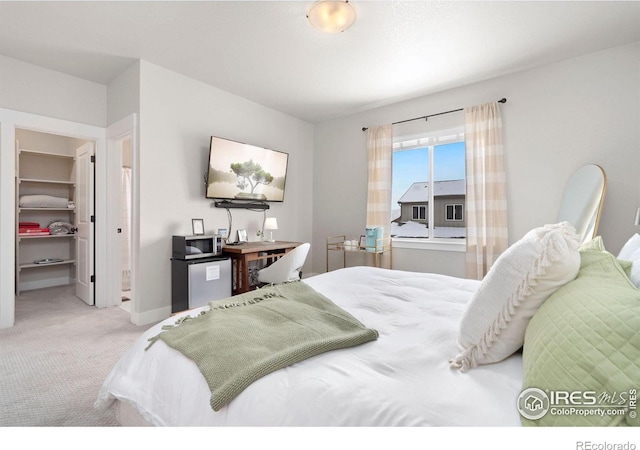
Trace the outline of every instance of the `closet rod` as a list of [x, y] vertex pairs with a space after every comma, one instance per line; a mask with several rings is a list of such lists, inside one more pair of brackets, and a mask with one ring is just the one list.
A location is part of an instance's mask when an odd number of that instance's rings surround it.
[[[462, 111], [463, 107], [458, 109], [452, 110], [423, 116], [410, 119], [408, 119], [392, 123], [393, 125], [407, 122], [416, 120], [420, 120], [423, 119], [428, 120], [428, 118], [446, 114]], [[498, 103], [506, 103], [507, 99], [503, 98], [499, 100], [498, 99]], [[369, 127], [364, 127], [363, 126], [362, 131], [366, 131]]]

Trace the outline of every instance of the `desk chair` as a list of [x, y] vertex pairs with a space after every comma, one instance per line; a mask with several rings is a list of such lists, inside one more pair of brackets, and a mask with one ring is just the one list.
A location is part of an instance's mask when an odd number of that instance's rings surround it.
[[301, 277], [301, 270], [303, 266], [310, 248], [310, 243], [303, 243], [287, 253], [272, 264], [258, 272], [258, 281], [262, 284], [280, 284], [289, 281], [299, 280]]

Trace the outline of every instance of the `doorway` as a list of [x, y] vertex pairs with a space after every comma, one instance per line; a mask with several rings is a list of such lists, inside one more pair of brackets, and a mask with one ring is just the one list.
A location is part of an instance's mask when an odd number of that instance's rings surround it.
[[120, 254], [122, 285], [122, 301], [121, 308], [130, 313], [132, 296], [131, 286], [132, 274], [132, 242], [131, 238], [132, 222], [132, 175], [133, 155], [132, 140], [130, 135], [122, 141], [120, 146], [121, 156], [121, 221], [120, 234], [121, 238], [120, 247]]
[[135, 250], [139, 241], [138, 222], [138, 208], [136, 200], [137, 181], [136, 176], [137, 146], [137, 114], [132, 114], [107, 127], [106, 132], [106, 150], [102, 163], [107, 188], [105, 192], [106, 199], [104, 213], [106, 221], [104, 238], [107, 245], [105, 249], [106, 253], [105, 274], [106, 283], [104, 287], [107, 293], [107, 306], [118, 306], [129, 313], [131, 322], [136, 323], [139, 319], [136, 310], [136, 268], [137, 254]]
[[[2, 157], [0, 167], [0, 207], [3, 212], [0, 216], [0, 299], [0, 329], [13, 326], [15, 322], [15, 301], [17, 226], [19, 220], [16, 209], [17, 182], [15, 174], [17, 161], [15, 146], [17, 129], [31, 130], [54, 135], [70, 137], [95, 144], [94, 180], [95, 184], [94, 201], [95, 221], [93, 225], [94, 240], [92, 261], [94, 266], [90, 281], [93, 285], [94, 303], [99, 308], [115, 306], [121, 304], [121, 292], [114, 273], [120, 274], [120, 249], [113, 245], [119, 238], [115, 231], [119, 226], [119, 214], [111, 206], [113, 196], [109, 187], [120, 185], [120, 152], [111, 152], [110, 140], [119, 139], [123, 136], [131, 136], [133, 151], [133, 211], [131, 293], [135, 300], [135, 278], [137, 259], [136, 247], [139, 241], [139, 232], [137, 228], [139, 207], [137, 199], [136, 167], [138, 138], [136, 113], [107, 128], [73, 122], [27, 113], [0, 108], [0, 153]], [[136, 324], [140, 319], [132, 303], [131, 321]], [[52, 267], [36, 271], [54, 270]], [[112, 172], [115, 177], [115, 182], [111, 176]], [[115, 159], [115, 168], [111, 165]]]
[[39, 131], [26, 128], [15, 128], [16, 182], [16, 201], [15, 207], [17, 222], [15, 261], [15, 291], [18, 296], [23, 291], [75, 284], [75, 296], [89, 305], [94, 305], [93, 266], [94, 257], [93, 196], [94, 189], [93, 162], [95, 142], [55, 133]]

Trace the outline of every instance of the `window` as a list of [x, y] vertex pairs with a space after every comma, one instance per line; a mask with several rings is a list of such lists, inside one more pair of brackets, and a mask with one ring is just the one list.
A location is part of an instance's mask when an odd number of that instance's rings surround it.
[[463, 221], [463, 204], [445, 204], [445, 221]]
[[466, 191], [464, 135], [461, 127], [440, 132], [394, 138], [394, 146], [392, 174], [392, 219], [391, 236], [396, 239], [421, 241], [437, 239], [462, 241], [466, 236], [466, 225], [464, 214]]
[[412, 214], [412, 219], [415, 220], [426, 220], [426, 206], [424, 205], [414, 205], [412, 209], [413, 213]]

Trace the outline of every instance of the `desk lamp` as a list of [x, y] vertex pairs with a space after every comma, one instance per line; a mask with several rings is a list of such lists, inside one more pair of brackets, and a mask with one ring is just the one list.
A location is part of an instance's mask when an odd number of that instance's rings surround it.
[[[272, 217], [270, 218], [266, 218], [264, 226], [264, 230], [277, 230], [278, 228], [277, 222], [276, 218]], [[270, 238], [267, 240], [270, 242], [275, 242], [273, 238], [273, 234], [272, 231], [270, 233]]]

